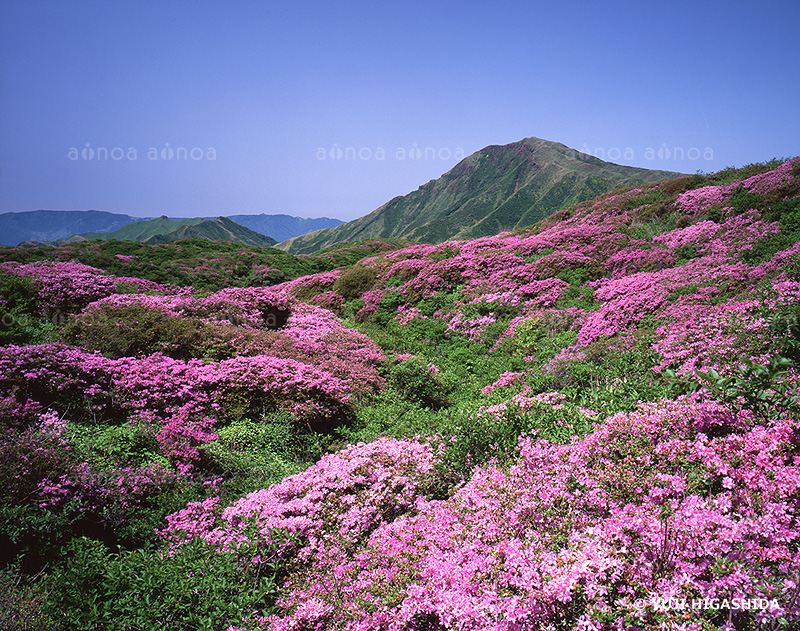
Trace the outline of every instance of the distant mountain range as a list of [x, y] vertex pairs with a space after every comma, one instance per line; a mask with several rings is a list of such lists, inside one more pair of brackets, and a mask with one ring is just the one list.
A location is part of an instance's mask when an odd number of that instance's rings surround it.
[[76, 234], [91, 231], [111, 232], [131, 223], [143, 220], [124, 214], [118, 214], [96, 210], [80, 211], [46, 210], [23, 212], [12, 212], [0, 214], [0, 245], [17, 245], [24, 241], [52, 241], [66, 239]]
[[256, 215], [227, 215], [230, 220], [257, 232], [269, 236], [280, 242], [309, 232], [332, 227], [342, 224], [342, 220], [325, 217], [317, 218], [301, 218], [283, 214], [269, 215], [264, 213]]
[[396, 238], [432, 243], [455, 239], [467, 239], [490, 235], [531, 225], [559, 209], [590, 199], [616, 188], [657, 182], [683, 175], [678, 173], [617, 165], [571, 149], [562, 144], [535, 138], [527, 138], [508, 145], [487, 147], [467, 157], [438, 179], [429, 182], [410, 194], [394, 198], [368, 215], [341, 225], [294, 237], [276, 246], [293, 254], [311, 253], [338, 243], [359, 241], [375, 238]]
[[[145, 241], [152, 243], [150, 239], [158, 235], [165, 236], [183, 228], [187, 228], [181, 234], [199, 236], [203, 234], [224, 234], [226, 230], [239, 233], [226, 222], [220, 223], [217, 218], [201, 217], [186, 219], [170, 219], [165, 216], [155, 219], [141, 218], [95, 210], [80, 211], [38, 210], [25, 212], [15, 212], [0, 214], [0, 245], [17, 245], [24, 242], [29, 244], [90, 239], [113, 239]], [[285, 240], [304, 233], [341, 224], [341, 220], [324, 217], [309, 219], [280, 214], [240, 215], [226, 217], [230, 222], [261, 236], [269, 237], [270, 243]], [[258, 237], [242, 232], [243, 243], [255, 245]], [[211, 221], [203, 227], [189, 230], [187, 226], [195, 226]], [[172, 236], [163, 240], [173, 240]], [[209, 236], [200, 238], [214, 238]]]

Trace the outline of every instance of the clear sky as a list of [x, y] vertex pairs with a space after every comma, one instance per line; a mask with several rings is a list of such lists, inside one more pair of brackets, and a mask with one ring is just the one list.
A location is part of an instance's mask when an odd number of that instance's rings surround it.
[[448, 171], [460, 158], [484, 147], [538, 136], [624, 164], [693, 173], [800, 154], [800, 1], [532, 1], [230, 0], [0, 0], [0, 212], [46, 209], [96, 209], [142, 216], [197, 216], [262, 212], [354, 219]]

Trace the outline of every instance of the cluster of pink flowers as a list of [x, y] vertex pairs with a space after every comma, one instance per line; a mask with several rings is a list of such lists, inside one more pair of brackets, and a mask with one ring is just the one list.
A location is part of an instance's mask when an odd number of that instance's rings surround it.
[[680, 209], [691, 217], [696, 217], [705, 212], [715, 205], [722, 205], [729, 200], [730, 186], [707, 186], [702, 188], [686, 191], [678, 196], [677, 203]]
[[398, 313], [395, 319], [400, 326], [404, 326], [408, 324], [413, 320], [418, 319], [428, 319], [428, 316], [423, 315], [420, 309], [406, 304], [398, 308]]
[[508, 371], [500, 375], [500, 377], [493, 383], [482, 388], [481, 390], [482, 394], [487, 395], [497, 389], [519, 384], [525, 373]]
[[584, 417], [594, 417], [598, 415], [597, 411], [566, 403], [566, 395], [558, 391], [531, 394], [531, 388], [525, 384], [522, 390], [496, 404], [479, 407], [475, 414], [477, 418], [485, 417], [500, 420], [506, 415], [512, 413], [539, 413], [547, 411], [559, 411], [560, 419], [550, 420], [554, 428], [564, 429], [569, 428], [574, 430], [576, 421], [582, 421]]
[[240, 341], [239, 352], [251, 356], [259, 354], [272, 355], [309, 364], [350, 382], [360, 390], [376, 390], [384, 385], [376, 369], [384, 358], [379, 348], [369, 337], [343, 325], [340, 319], [327, 309], [294, 301], [284, 285], [275, 288], [228, 288], [202, 298], [185, 293], [174, 295], [114, 295], [91, 303], [80, 316], [90, 322], [110, 306], [141, 305], [174, 317], [194, 317], [207, 324], [238, 327], [242, 330], [273, 328], [279, 323], [275, 313], [284, 313], [287, 318], [280, 330], [280, 338], [286, 342], [282, 346], [274, 341], [271, 345], [259, 346], [259, 341]]
[[25, 264], [10, 262], [0, 264], [0, 272], [9, 273], [19, 276], [32, 278], [42, 303], [41, 311], [56, 310], [67, 312], [77, 312], [89, 303], [114, 294], [122, 287], [127, 291], [150, 291], [170, 293], [177, 289], [146, 280], [135, 278], [113, 276], [97, 268], [74, 262], [39, 261]]
[[363, 540], [365, 534], [411, 509], [420, 492], [429, 487], [433, 479], [434, 451], [427, 442], [382, 438], [367, 444], [361, 443], [324, 457], [308, 469], [266, 489], [254, 492], [221, 511], [218, 502], [213, 499], [191, 503], [187, 508], [169, 516], [161, 535], [175, 547], [196, 536], [223, 549], [255, 537], [268, 543], [273, 537], [291, 535], [286, 545], [290, 546], [299, 561], [315, 563], [321, 554], [340, 556], [350, 547]]
[[550, 278], [546, 279], [533, 281], [519, 286], [519, 293], [532, 296], [537, 304], [543, 307], [553, 307], [558, 300], [569, 286], [569, 284], [557, 278]]
[[473, 341], [478, 340], [482, 337], [488, 327], [496, 321], [495, 315], [487, 315], [475, 317], [465, 317], [461, 312], [457, 312], [452, 315], [447, 324], [447, 332], [458, 332], [468, 339]]
[[[733, 299], [711, 306], [698, 299], [698, 294], [690, 296], [683, 296], [665, 310], [663, 315], [668, 322], [656, 330], [652, 348], [658, 351], [663, 358], [656, 370], [671, 367], [681, 374], [691, 374], [693, 370], [713, 368], [725, 370], [724, 366], [735, 356], [755, 357], [760, 349], [768, 349], [767, 324], [758, 312], [763, 305], [759, 301]], [[706, 296], [717, 294], [716, 288], [708, 287], [705, 292]]]
[[800, 163], [800, 157], [796, 157], [785, 162], [774, 169], [751, 177], [743, 180], [739, 184], [752, 193], [763, 195], [780, 188], [798, 178], [797, 168]]
[[734, 189], [741, 187], [750, 192], [756, 194], [763, 195], [780, 188], [798, 177], [795, 171], [800, 161], [799, 156], [785, 162], [774, 169], [748, 178], [717, 186], [708, 186], [684, 192], [678, 196], [678, 205], [685, 212], [691, 216], [695, 217], [707, 211], [714, 205], [724, 207], [729, 200]]

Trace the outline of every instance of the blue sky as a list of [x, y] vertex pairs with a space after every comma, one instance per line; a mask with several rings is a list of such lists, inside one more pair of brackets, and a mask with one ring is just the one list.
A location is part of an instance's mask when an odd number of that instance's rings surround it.
[[0, 5], [0, 212], [46, 209], [96, 209], [142, 216], [198, 216], [262, 212], [354, 219], [448, 171], [462, 157], [491, 144], [504, 144], [535, 135], [624, 164], [693, 173], [800, 154], [800, 4], [796, 0], [637, 2], [305, 1], [7, 0]]

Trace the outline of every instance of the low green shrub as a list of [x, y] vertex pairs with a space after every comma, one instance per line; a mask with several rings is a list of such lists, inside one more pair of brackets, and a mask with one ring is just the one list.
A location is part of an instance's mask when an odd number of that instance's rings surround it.
[[348, 270], [336, 279], [333, 285], [333, 290], [340, 294], [347, 301], [361, 297], [362, 294], [373, 287], [377, 279], [377, 273], [373, 268], [359, 265]]
[[678, 377], [672, 369], [665, 371], [666, 376], [674, 381], [674, 387], [677, 392], [695, 392], [702, 389], [707, 389], [713, 398], [729, 405], [735, 410], [742, 408], [748, 409], [761, 418], [769, 418], [774, 415], [788, 412], [794, 414], [800, 412], [798, 404], [800, 397], [793, 382], [789, 377], [789, 371], [795, 364], [791, 359], [779, 356], [773, 356], [768, 365], [757, 364], [746, 358], [731, 375], [726, 376], [720, 375], [713, 367], [706, 371], [695, 370], [692, 377]]
[[0, 272], [0, 345], [13, 344], [31, 344], [47, 342], [53, 337], [60, 323], [60, 314], [50, 315], [42, 314], [37, 291], [34, 286], [32, 278], [22, 277], [12, 274]]
[[775, 253], [789, 248], [800, 239], [800, 232], [796, 233], [788, 234], [782, 232], [777, 234], [770, 234], [764, 237], [755, 243], [753, 247], [742, 252], [742, 260], [751, 265], [758, 265], [772, 258]]
[[294, 420], [288, 415], [275, 414], [260, 421], [247, 419], [235, 420], [228, 425], [217, 429], [218, 438], [201, 446], [200, 450], [209, 460], [213, 470], [219, 472], [224, 481], [224, 494], [234, 499], [255, 490], [265, 488], [287, 476], [294, 474], [310, 463], [308, 455], [313, 449], [307, 442], [311, 437], [298, 434]]
[[208, 336], [202, 322], [197, 318], [173, 316], [163, 311], [140, 304], [121, 305], [117, 304], [106, 304], [90, 313], [71, 317], [60, 334], [65, 343], [81, 346], [92, 351], [99, 351], [107, 357], [114, 358], [153, 354], [159, 352], [177, 359], [188, 359], [194, 357], [198, 347]]
[[433, 367], [417, 357], [412, 357], [388, 367], [385, 377], [388, 383], [405, 398], [409, 400], [431, 408], [441, 408], [448, 404], [447, 394], [453, 389], [454, 385], [438, 375]]
[[20, 572], [18, 568], [8, 567], [0, 570], [0, 629], [7, 631], [55, 631], [53, 624], [47, 617], [44, 611], [47, 592], [50, 587], [49, 582], [37, 576], [31, 577]]
[[160, 550], [145, 550], [110, 552], [100, 542], [83, 537], [75, 540], [66, 551], [69, 561], [55, 570], [52, 575], [54, 586], [47, 599], [46, 612], [52, 622], [62, 628], [78, 631], [129, 631], [133, 629], [144, 631], [226, 631], [231, 625], [238, 626], [248, 613], [269, 614], [272, 610], [278, 580], [285, 572], [285, 566], [279, 562], [268, 566], [252, 563], [256, 554], [269, 559], [271, 546], [244, 543], [232, 552], [221, 553], [202, 541], [193, 541], [172, 552]]

